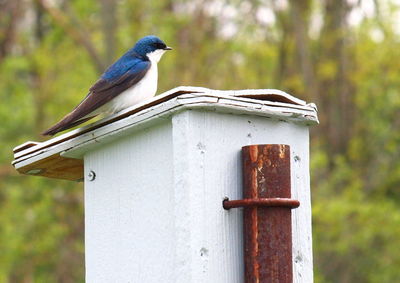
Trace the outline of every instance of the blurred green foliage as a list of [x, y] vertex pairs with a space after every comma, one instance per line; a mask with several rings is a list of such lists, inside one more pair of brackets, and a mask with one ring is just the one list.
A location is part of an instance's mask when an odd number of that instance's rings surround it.
[[18, 175], [11, 166], [12, 148], [28, 140], [44, 140], [38, 134], [59, 119], [79, 102], [104, 68], [134, 44], [137, 39], [147, 34], [156, 34], [175, 49], [159, 63], [159, 93], [179, 85], [193, 85], [219, 89], [278, 88], [318, 105], [321, 124], [312, 129], [311, 151], [315, 282], [395, 282], [400, 276], [400, 210], [398, 205], [400, 200], [400, 97], [399, 28], [397, 19], [400, 11], [398, 0], [367, 1], [327, 0], [247, 1], [207, 0], [201, 1], [75, 0], [71, 1], [21, 0], [0, 1], [0, 174], [0, 282], [84, 282], [83, 209], [83, 189], [81, 184]]

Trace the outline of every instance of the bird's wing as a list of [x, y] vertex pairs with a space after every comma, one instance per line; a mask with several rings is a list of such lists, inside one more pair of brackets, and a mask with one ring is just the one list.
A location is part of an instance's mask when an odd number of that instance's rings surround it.
[[90, 91], [86, 98], [77, 106], [71, 114], [75, 112], [78, 118], [84, 117], [111, 100], [125, 90], [131, 87], [141, 80], [145, 75], [150, 68], [151, 62], [149, 61], [140, 61], [121, 75], [119, 75], [114, 78], [108, 79], [104, 78], [100, 78], [89, 90]]
[[[123, 67], [126, 67], [114, 71], [113, 68], [121, 67], [119, 66], [112, 65], [95, 84], [89, 89], [89, 93], [77, 107], [54, 126], [42, 133], [44, 135], [53, 135], [58, 132], [68, 129], [83, 122], [89, 120], [88, 115], [111, 100], [125, 90], [136, 84], [138, 82], [145, 76], [151, 65], [150, 61], [136, 60], [129, 67], [126, 63]], [[94, 118], [97, 114], [90, 117]]]

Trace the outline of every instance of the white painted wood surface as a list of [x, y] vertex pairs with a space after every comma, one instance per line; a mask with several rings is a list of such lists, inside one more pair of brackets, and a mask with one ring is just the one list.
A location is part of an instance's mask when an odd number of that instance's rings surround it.
[[174, 205], [173, 180], [171, 127], [170, 123], [164, 123], [128, 138], [122, 139], [98, 149], [85, 155], [85, 169], [86, 177], [91, 170], [95, 171], [96, 177], [94, 181], [85, 180], [85, 246], [86, 268], [86, 282], [174, 282], [173, 275], [170, 271], [174, 270], [175, 261], [174, 252], [175, 248], [174, 237]]
[[237, 115], [221, 112], [186, 110], [172, 115], [147, 128], [131, 133], [112, 142], [85, 149], [84, 160], [86, 177], [91, 169], [97, 174], [94, 181], [85, 180], [86, 266], [86, 282], [110, 282], [243, 283], [242, 213], [240, 209], [225, 211], [222, 207], [222, 198], [241, 199], [241, 171], [240, 150], [243, 145], [279, 143], [291, 145], [292, 195], [300, 201], [302, 205], [293, 212], [293, 250], [295, 282], [312, 282], [311, 223], [311, 213], [309, 192], [308, 143], [308, 127], [301, 124], [282, 122], [253, 115]]
[[[309, 126], [318, 123], [315, 105], [309, 104], [278, 90], [258, 90], [222, 91], [190, 87], [179, 87], [138, 105], [89, 125], [62, 135], [42, 143], [31, 143], [15, 148], [13, 164], [18, 170], [50, 157], [60, 155], [70, 158], [84, 159], [85, 181], [85, 202], [86, 282], [243, 283], [243, 258], [242, 213], [240, 209], [222, 210], [222, 200], [226, 197], [233, 199], [241, 199], [241, 146], [253, 144], [288, 144], [291, 148], [292, 197], [299, 200], [302, 205], [293, 211], [293, 264], [294, 282], [313, 282], [309, 161]], [[86, 177], [92, 169], [96, 174], [95, 180], [91, 181]]]

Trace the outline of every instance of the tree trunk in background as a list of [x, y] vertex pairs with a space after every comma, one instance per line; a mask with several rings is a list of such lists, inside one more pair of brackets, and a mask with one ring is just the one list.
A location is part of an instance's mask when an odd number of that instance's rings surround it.
[[[183, 70], [181, 75], [179, 84], [184, 85], [189, 84], [193, 84], [193, 82], [199, 82], [199, 83], [207, 81], [208, 87], [218, 87], [219, 80], [218, 77], [213, 77], [207, 76], [211, 69], [200, 68], [197, 66], [201, 65], [212, 66], [214, 62], [220, 55], [217, 50], [215, 45], [210, 44], [217, 36], [215, 20], [208, 17], [206, 10], [208, 5], [210, 4], [210, 1], [206, 0], [196, 4], [196, 9], [192, 16], [189, 24], [180, 26], [177, 35], [179, 50], [179, 56], [176, 58], [180, 61], [175, 62], [178, 70]], [[209, 47], [211, 51], [207, 52], [199, 52]], [[195, 57], [193, 52], [197, 52]]]
[[277, 22], [280, 27], [281, 31], [281, 36], [279, 40], [278, 47], [278, 55], [277, 66], [275, 71], [274, 80], [274, 88], [282, 88], [283, 79], [286, 73], [288, 62], [287, 64], [289, 53], [290, 55], [289, 45], [291, 34], [291, 30], [288, 21], [287, 16], [284, 11], [280, 11], [275, 7], [273, 2], [274, 12], [277, 18]]
[[116, 39], [117, 39], [116, 34], [117, 30], [116, 7], [116, 0], [100, 0], [101, 6], [102, 25], [103, 33], [103, 39], [105, 51], [104, 54], [104, 59], [103, 61], [107, 67], [114, 61], [116, 53], [116, 48], [117, 44]]
[[8, 0], [4, 1], [0, 1], [0, 63], [5, 56], [9, 53], [12, 47], [14, 40], [16, 32], [17, 23], [19, 22], [21, 14], [21, 0]]
[[[47, 98], [46, 91], [43, 91], [43, 87], [42, 85], [43, 81], [38, 71], [39, 67], [37, 62], [33, 59], [31, 63], [31, 78], [33, 93], [33, 106], [35, 110], [35, 114], [34, 133], [40, 137], [40, 133], [45, 129], [46, 114], [44, 110], [44, 106], [47, 102]], [[44, 10], [36, 1], [33, 6], [34, 16], [35, 14], [34, 35], [35, 35], [34, 40], [36, 45], [40, 45], [45, 35], [45, 28], [43, 20]]]
[[296, 54], [300, 69], [301, 75], [303, 79], [305, 87], [306, 94], [309, 101], [317, 102], [318, 94], [316, 80], [313, 68], [313, 63], [309, 44], [308, 29], [308, 16], [310, 12], [311, 5], [311, 1], [306, 1], [290, 0], [290, 9], [294, 33]]
[[320, 39], [319, 63], [318, 68], [325, 71], [317, 75], [320, 81], [319, 90], [320, 100], [319, 104], [323, 114], [326, 113], [325, 119], [321, 120], [320, 133], [326, 133], [327, 137], [326, 141], [328, 154], [332, 156], [339, 153], [346, 153], [348, 142], [351, 134], [353, 122], [353, 118], [351, 114], [354, 109], [351, 83], [349, 79], [349, 69], [352, 63], [347, 44], [347, 18], [350, 8], [346, 0], [325, 0], [324, 5], [324, 24]]

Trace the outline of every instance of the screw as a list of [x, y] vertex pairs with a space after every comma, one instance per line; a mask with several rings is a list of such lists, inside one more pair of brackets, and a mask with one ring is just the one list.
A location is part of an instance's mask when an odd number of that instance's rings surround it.
[[96, 173], [95, 172], [91, 170], [88, 174], [88, 177], [89, 181], [94, 181], [96, 177]]

